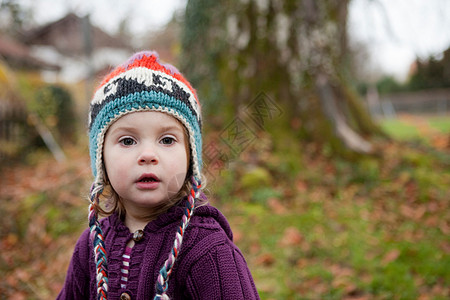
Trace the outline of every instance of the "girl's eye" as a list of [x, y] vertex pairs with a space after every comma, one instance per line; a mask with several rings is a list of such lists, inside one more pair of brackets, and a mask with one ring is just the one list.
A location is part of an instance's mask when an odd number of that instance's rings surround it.
[[125, 146], [131, 146], [137, 143], [133, 140], [135, 139], [129, 138], [124, 138], [120, 140], [119, 143]]
[[162, 143], [160, 144], [169, 145], [170, 145], [174, 143], [175, 141], [176, 140], [172, 137], [166, 136], [168, 137], [163, 137], [160, 142]]

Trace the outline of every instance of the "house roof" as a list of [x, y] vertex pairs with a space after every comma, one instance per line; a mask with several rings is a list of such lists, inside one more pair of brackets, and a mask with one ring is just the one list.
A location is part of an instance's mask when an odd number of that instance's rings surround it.
[[29, 47], [14, 39], [5, 35], [0, 35], [0, 55], [10, 66], [14, 68], [35, 69], [41, 69], [58, 70], [59, 66], [55, 64], [50, 64], [43, 61], [31, 55]]
[[[81, 18], [71, 12], [61, 19], [33, 30], [25, 34], [24, 41], [30, 45], [43, 45], [55, 47], [61, 53], [67, 55], [83, 55], [94, 49], [105, 47], [128, 49], [132, 48], [124, 38], [111, 36], [97, 27], [90, 24], [88, 17]], [[89, 28], [92, 30], [85, 30]]]

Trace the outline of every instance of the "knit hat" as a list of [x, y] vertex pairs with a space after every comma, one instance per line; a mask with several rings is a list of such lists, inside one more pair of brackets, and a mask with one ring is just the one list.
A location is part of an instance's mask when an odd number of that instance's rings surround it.
[[105, 176], [103, 164], [103, 147], [105, 135], [109, 127], [119, 118], [130, 113], [145, 111], [157, 111], [167, 113], [181, 122], [187, 130], [190, 149], [190, 165], [188, 174], [192, 174], [191, 180], [192, 188], [188, 196], [184, 214], [175, 237], [174, 245], [166, 261], [160, 271], [156, 285], [156, 294], [155, 299], [168, 299], [166, 293], [168, 286], [168, 279], [181, 246], [183, 234], [189, 222], [194, 209], [195, 199], [199, 197], [201, 188], [202, 143], [201, 128], [201, 108], [195, 91], [179, 71], [172, 65], [160, 62], [158, 54], [152, 51], [144, 51], [135, 54], [127, 61], [112, 71], [103, 81], [97, 89], [91, 102], [89, 117], [89, 141], [92, 172], [95, 178], [90, 194], [89, 223], [92, 240], [94, 244], [94, 252], [97, 269], [97, 283], [98, 299], [106, 299], [108, 278], [107, 271], [106, 251], [104, 245], [103, 235], [98, 219], [99, 198], [104, 188], [103, 184]]

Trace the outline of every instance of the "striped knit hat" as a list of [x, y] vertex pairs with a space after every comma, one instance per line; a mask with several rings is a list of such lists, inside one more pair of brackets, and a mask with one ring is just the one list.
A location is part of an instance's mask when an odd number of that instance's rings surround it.
[[94, 246], [95, 258], [97, 269], [97, 283], [98, 299], [106, 299], [108, 282], [106, 253], [102, 231], [99, 225], [98, 216], [99, 198], [104, 188], [103, 184], [105, 176], [103, 165], [103, 146], [105, 135], [109, 127], [119, 118], [130, 113], [144, 111], [157, 111], [166, 113], [178, 119], [185, 127], [189, 135], [189, 140], [191, 159], [190, 169], [192, 188], [188, 196], [184, 214], [176, 234], [173, 247], [160, 271], [156, 285], [156, 294], [155, 299], [168, 299], [166, 293], [168, 286], [168, 280], [181, 245], [184, 231], [188, 224], [194, 209], [195, 199], [199, 197], [201, 190], [201, 167], [202, 163], [201, 108], [195, 91], [188, 82], [176, 68], [169, 64], [161, 63], [156, 52], [144, 51], [135, 54], [126, 62], [114, 70], [105, 78], [96, 91], [90, 105], [89, 124], [89, 133], [91, 166], [95, 180], [92, 186], [90, 197], [91, 202], [89, 210], [89, 225]]

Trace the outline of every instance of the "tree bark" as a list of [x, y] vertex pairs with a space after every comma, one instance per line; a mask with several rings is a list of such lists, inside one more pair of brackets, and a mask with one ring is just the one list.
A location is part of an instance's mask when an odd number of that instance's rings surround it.
[[[221, 99], [210, 108], [211, 112], [221, 108], [225, 99], [231, 99], [236, 110], [248, 104], [259, 92], [263, 91], [283, 106], [288, 119], [301, 119], [301, 130], [306, 138], [320, 143], [329, 144], [335, 152], [353, 152], [359, 154], [373, 153], [373, 147], [369, 138], [382, 132], [374, 123], [349, 82], [351, 80], [346, 26], [347, 22], [349, 0], [276, 0], [258, 1], [254, 0], [240, 1], [233, 0], [223, 1], [189, 0], [187, 7], [184, 37], [191, 36], [191, 40], [183, 39], [182, 47], [184, 67], [182, 71], [204, 68], [204, 78], [197, 77], [199, 86], [218, 85], [220, 93], [213, 95], [206, 93], [206, 99], [214, 98]], [[199, 16], [203, 16], [204, 26], [198, 26]], [[200, 38], [201, 50], [197, 41], [193, 36]], [[201, 87], [198, 92], [204, 97]], [[193, 48], [200, 50], [192, 52]]]

